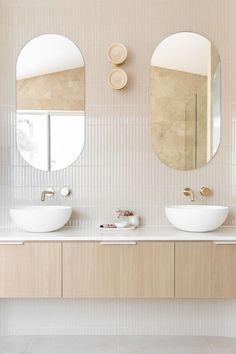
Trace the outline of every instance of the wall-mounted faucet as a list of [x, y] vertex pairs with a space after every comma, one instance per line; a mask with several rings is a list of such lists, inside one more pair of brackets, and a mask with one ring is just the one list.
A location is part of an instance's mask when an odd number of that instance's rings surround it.
[[183, 193], [184, 195], [189, 197], [190, 196], [192, 203], [194, 200], [194, 192], [191, 188], [187, 187], [183, 190]]
[[54, 190], [50, 189], [46, 190], [44, 190], [41, 194], [41, 200], [42, 202], [45, 201], [46, 197], [51, 197], [55, 195], [55, 194]]

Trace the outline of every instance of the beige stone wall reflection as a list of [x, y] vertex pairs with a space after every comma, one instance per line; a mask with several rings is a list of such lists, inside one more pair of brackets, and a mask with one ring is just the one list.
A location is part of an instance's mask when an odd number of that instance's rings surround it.
[[196, 122], [196, 118], [195, 116], [196, 114], [197, 94], [193, 95], [189, 102], [187, 103], [186, 108], [185, 115], [186, 113], [185, 120], [185, 170], [197, 168], [196, 167], [196, 155], [197, 153], [195, 141], [196, 135], [196, 128], [195, 130]]
[[[163, 163], [173, 168], [183, 170], [199, 167], [206, 163], [206, 150], [202, 144], [202, 140], [206, 140], [201, 133], [205, 128], [207, 113], [207, 76], [193, 74], [185, 72], [152, 66], [151, 69], [151, 132], [152, 144], [155, 152]], [[196, 157], [196, 132], [195, 127], [196, 107], [199, 114], [198, 129], [198, 133], [201, 138], [198, 143], [201, 147]]]
[[67, 70], [17, 81], [17, 109], [26, 110], [49, 110], [72, 111], [84, 111], [85, 107], [84, 92], [84, 68], [77, 68], [75, 69]]
[[194, 96], [186, 106], [186, 115], [185, 138], [185, 169], [187, 170], [197, 168], [203, 166], [207, 163], [207, 79], [206, 79]]

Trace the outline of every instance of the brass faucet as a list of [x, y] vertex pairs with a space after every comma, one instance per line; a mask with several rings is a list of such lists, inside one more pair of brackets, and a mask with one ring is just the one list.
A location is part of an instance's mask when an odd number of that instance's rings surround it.
[[55, 195], [55, 192], [52, 190], [44, 190], [41, 194], [41, 200], [42, 202], [45, 201], [46, 197], [51, 197]]
[[194, 200], [194, 193], [192, 189], [188, 187], [187, 187], [183, 190], [183, 194], [186, 196], [190, 196], [191, 198], [191, 202], [195, 201]]

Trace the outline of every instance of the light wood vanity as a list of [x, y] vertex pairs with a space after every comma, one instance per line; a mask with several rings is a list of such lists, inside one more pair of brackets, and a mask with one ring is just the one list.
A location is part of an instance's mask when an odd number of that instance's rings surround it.
[[124, 243], [104, 242], [79, 242], [75, 243], [63, 243], [63, 297], [96, 297], [143, 298], [174, 297], [174, 242], [134, 242]]
[[43, 241], [39, 241], [41, 236], [28, 236], [28, 239], [21, 242], [12, 237], [10, 242], [0, 237], [0, 298], [143, 298], [236, 298], [236, 238], [233, 229], [230, 236], [223, 241], [222, 237], [214, 239], [214, 234], [208, 233], [206, 240], [202, 241], [202, 236], [196, 236], [194, 240], [190, 240], [192, 235], [187, 233], [179, 234], [175, 237], [169, 236], [157, 237], [159, 236], [141, 237], [122, 237], [111, 240], [100, 237], [67, 237], [63, 233], [51, 234]]
[[41, 297], [49, 298], [52, 297], [61, 297], [61, 243], [37, 242], [26, 242], [28, 243], [10, 244], [4, 244], [0, 245], [0, 297], [4, 298]]
[[175, 296], [179, 298], [236, 298], [236, 244], [230, 244], [210, 242], [180, 242], [175, 244]]

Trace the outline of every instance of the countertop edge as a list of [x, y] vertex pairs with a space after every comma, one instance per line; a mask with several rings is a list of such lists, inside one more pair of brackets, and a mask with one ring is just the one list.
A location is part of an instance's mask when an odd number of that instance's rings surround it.
[[51, 241], [49, 242], [96, 241], [100, 242], [113, 241], [122, 242], [137, 241], [202, 241], [235, 242], [236, 245], [236, 226], [223, 226], [220, 228], [211, 232], [201, 233], [186, 232], [167, 226], [160, 227], [156, 226], [143, 226], [133, 231], [102, 231], [95, 227], [93, 228], [64, 228], [58, 231], [46, 233], [31, 233], [13, 229], [0, 229], [0, 244], [6, 242], [12, 243], [17, 242], [44, 242]]

